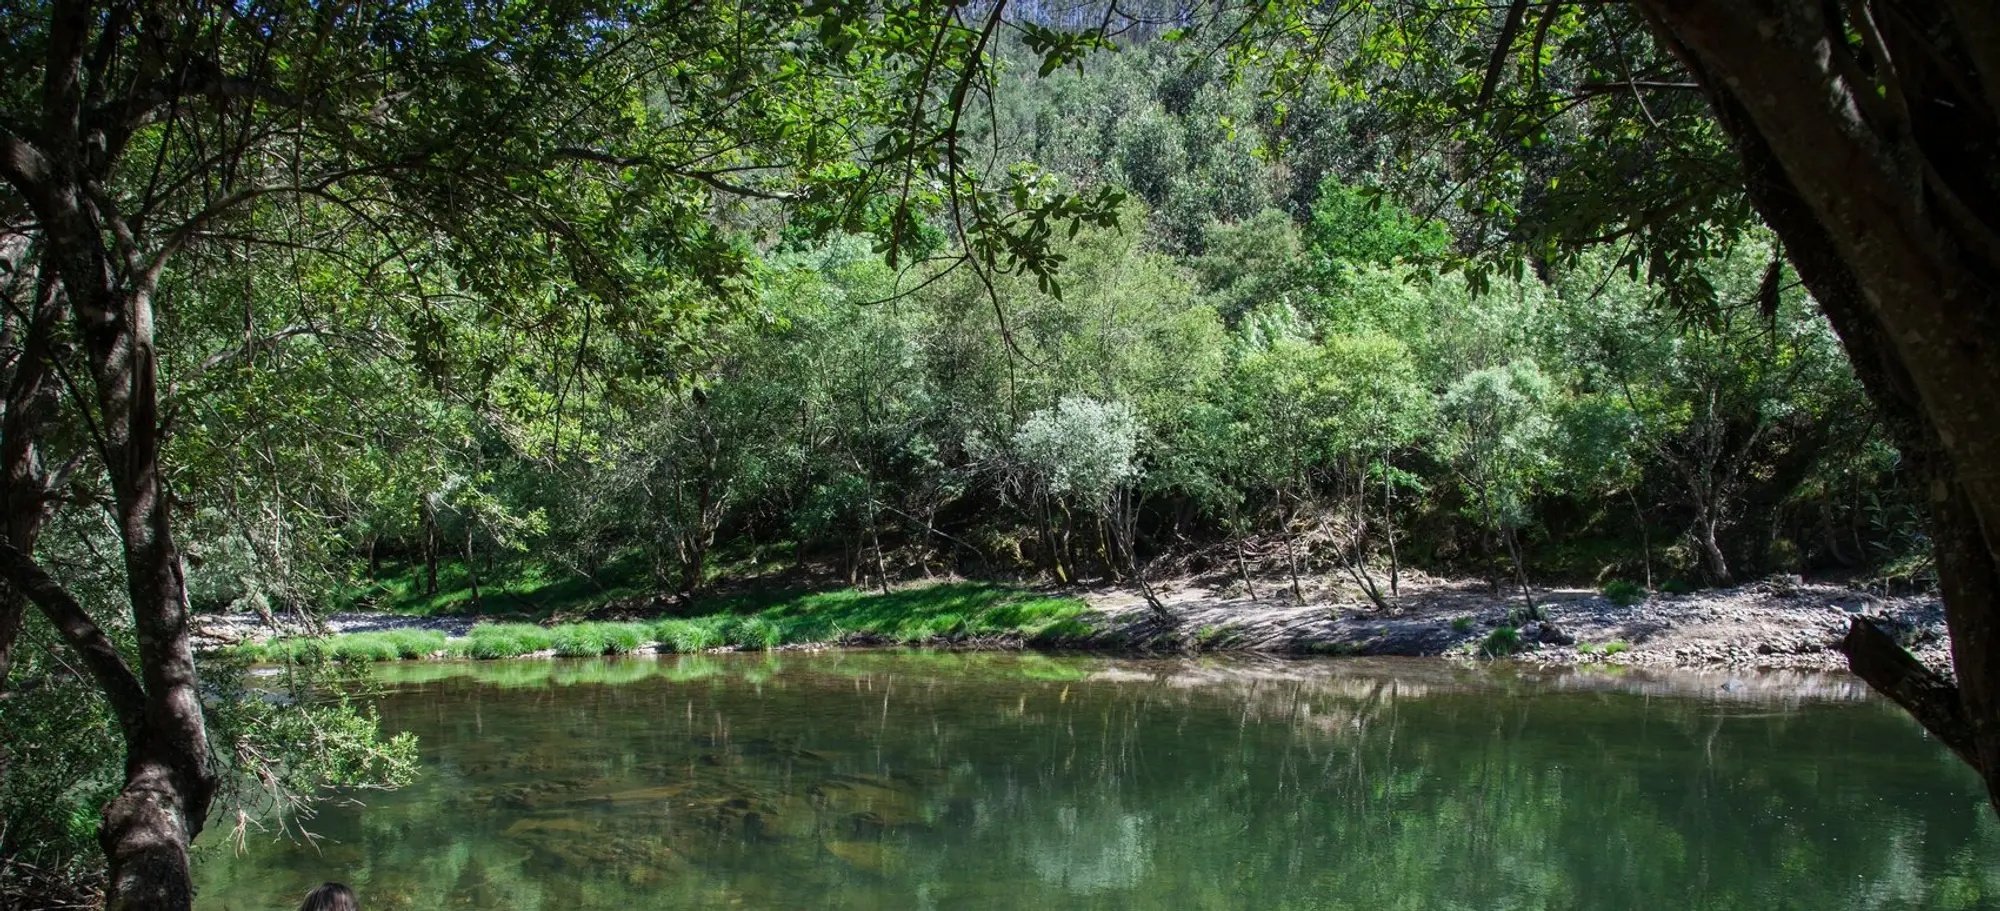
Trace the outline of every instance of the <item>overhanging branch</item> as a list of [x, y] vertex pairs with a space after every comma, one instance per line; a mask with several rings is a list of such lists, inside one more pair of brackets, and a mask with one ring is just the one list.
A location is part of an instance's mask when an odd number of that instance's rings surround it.
[[1976, 769], [1982, 769], [1973, 738], [1971, 724], [1958, 689], [1949, 679], [1920, 662], [1868, 617], [1855, 617], [1846, 636], [1836, 646], [1847, 656], [1851, 671], [1912, 715], [1932, 735]]
[[62, 585], [47, 574], [32, 557], [5, 543], [0, 543], [0, 576], [37, 606], [84, 662], [113, 710], [128, 743], [137, 743], [145, 736], [146, 695], [140, 680], [117, 649], [83, 607]]

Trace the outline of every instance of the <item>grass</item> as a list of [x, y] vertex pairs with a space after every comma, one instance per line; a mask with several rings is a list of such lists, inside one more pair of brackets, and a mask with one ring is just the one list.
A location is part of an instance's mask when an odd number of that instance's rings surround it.
[[1480, 646], [1480, 653], [1487, 657], [1502, 657], [1514, 654], [1522, 646], [1518, 629], [1510, 625], [1504, 625], [1494, 629], [1485, 639]]
[[473, 626], [467, 636], [451, 643], [451, 651], [454, 656], [487, 659], [516, 657], [552, 648], [555, 643], [555, 631], [527, 623], [490, 623]]
[[552, 645], [557, 655], [563, 657], [595, 657], [609, 655], [628, 654], [651, 642], [651, 630], [647, 625], [634, 623], [577, 623], [555, 627], [550, 631], [554, 634]]
[[1620, 607], [1626, 607], [1645, 601], [1648, 595], [1644, 587], [1628, 580], [1619, 579], [1611, 581], [1602, 587], [1601, 594], [1611, 603]]
[[641, 623], [584, 622], [547, 627], [525, 622], [484, 622], [474, 625], [465, 637], [449, 640], [436, 631], [411, 630], [349, 634], [320, 639], [290, 639], [243, 647], [252, 660], [287, 662], [323, 660], [384, 661], [430, 657], [435, 654], [478, 659], [499, 659], [550, 651], [561, 657], [591, 658], [627, 654], [649, 645], [668, 652], [695, 653], [730, 645], [743, 650], [770, 650], [784, 645], [829, 643], [852, 639], [910, 645], [944, 643], [1011, 635], [1043, 646], [1074, 641], [1094, 632], [1083, 616], [1089, 608], [1079, 599], [1049, 596], [1006, 586], [977, 583], [948, 583], [881, 594], [854, 590], [814, 593], [761, 593], [714, 600], [714, 614]]
[[245, 654], [254, 660], [276, 663], [308, 663], [323, 660], [371, 662], [426, 658], [446, 649], [447, 641], [443, 634], [435, 631], [411, 629], [348, 634], [325, 638], [287, 638], [244, 647]]
[[729, 622], [728, 617], [703, 617], [699, 618], [661, 620], [653, 626], [651, 633], [652, 640], [674, 652], [685, 653], [706, 651], [724, 645], [727, 641], [724, 629]]
[[1461, 616], [1453, 619], [1450, 624], [1452, 631], [1462, 633], [1471, 630], [1475, 624], [1475, 619], [1470, 616]]
[[1580, 654], [1590, 655], [1616, 656], [1630, 649], [1630, 644], [1621, 640], [1616, 640], [1602, 644], [1579, 643], [1577, 647]]

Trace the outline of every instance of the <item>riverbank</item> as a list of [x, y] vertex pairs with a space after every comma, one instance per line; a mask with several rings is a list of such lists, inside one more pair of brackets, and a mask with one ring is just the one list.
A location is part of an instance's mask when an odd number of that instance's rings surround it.
[[1522, 604], [1517, 593], [1495, 594], [1483, 585], [1425, 580], [1402, 587], [1389, 613], [1347, 603], [1290, 603], [1228, 595], [1195, 582], [1155, 587], [1172, 620], [1163, 620], [1136, 591], [1120, 588], [1053, 592], [962, 582], [913, 587], [884, 594], [849, 590], [787, 597], [762, 606], [692, 617], [541, 625], [470, 618], [346, 612], [322, 619], [326, 636], [274, 636], [252, 617], [212, 617], [203, 625], [211, 650], [235, 649], [253, 660], [277, 661], [313, 658], [378, 661], [432, 658], [583, 657], [604, 655], [899, 645], [958, 648], [1041, 648], [1133, 653], [1233, 652], [1306, 655], [1502, 658], [1552, 665], [1604, 663], [1648, 667], [1840, 670], [1846, 661], [1833, 647], [1857, 615], [1878, 618], [1932, 667], [1950, 667], [1941, 606], [1932, 596], [1886, 597], [1844, 587], [1780, 578], [1729, 589], [1649, 596], [1623, 603], [1586, 589], [1547, 589], [1534, 593], [1545, 620], [1516, 625], [1511, 619]]
[[1524, 605], [1517, 592], [1495, 593], [1484, 584], [1425, 580], [1402, 588], [1390, 613], [1357, 604], [1292, 604], [1224, 595], [1198, 584], [1157, 588], [1156, 595], [1178, 620], [1172, 633], [1160, 632], [1154, 613], [1136, 592], [1108, 591], [1089, 594], [1098, 631], [1082, 643], [1087, 647], [1115, 647], [1129, 643], [1157, 644], [1178, 635], [1196, 649], [1362, 656], [1508, 657], [1552, 666], [1603, 663], [1649, 667], [1845, 670], [1846, 657], [1834, 648], [1857, 615], [1878, 619], [1930, 667], [1949, 669], [1950, 659], [1941, 603], [1933, 596], [1884, 596], [1843, 586], [1779, 577], [1741, 586], [1679, 594], [1655, 593], [1623, 604], [1593, 590], [1556, 588], [1535, 591], [1534, 598], [1547, 620], [1514, 626], [1509, 617]]

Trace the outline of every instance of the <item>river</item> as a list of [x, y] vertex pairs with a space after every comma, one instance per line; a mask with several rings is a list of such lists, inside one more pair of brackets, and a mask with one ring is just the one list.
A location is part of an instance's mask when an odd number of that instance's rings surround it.
[[283, 909], [324, 878], [353, 884], [367, 909], [599, 909], [1671, 909], [2000, 908], [2000, 831], [1974, 777], [1906, 718], [1846, 677], [1654, 674], [1603, 669], [1552, 671], [1428, 660], [1123, 660], [1026, 654], [833, 652], [558, 661], [422, 662], [381, 666], [383, 722], [419, 735], [424, 771], [414, 786], [329, 807], [309, 822], [312, 844], [252, 829], [240, 852], [212, 825], [196, 868], [202, 909]]

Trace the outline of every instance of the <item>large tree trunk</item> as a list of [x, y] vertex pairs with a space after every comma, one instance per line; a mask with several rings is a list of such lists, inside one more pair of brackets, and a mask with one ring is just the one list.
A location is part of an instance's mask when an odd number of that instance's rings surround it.
[[1803, 0], [1638, 0], [1658, 34], [1692, 71], [1745, 160], [1752, 201], [1780, 237], [1797, 271], [1823, 307], [1930, 498], [1932, 527], [1956, 673], [1955, 687], [1913, 662], [1883, 661], [1881, 640], [1858, 625], [1848, 644], [1855, 672], [1907, 709], [1980, 772], [2000, 809], [2000, 514], [2000, 290], [2000, 10], [1987, 0], [1832, 5]]
[[[97, 442], [111, 485], [140, 667], [137, 680], [79, 604], [38, 570], [25, 550], [9, 546], [9, 580], [46, 613], [91, 668], [120, 718], [127, 745], [126, 785], [104, 808], [98, 837], [109, 861], [109, 909], [190, 909], [187, 847], [204, 823], [218, 781], [211, 763], [193, 654], [181, 562], [171, 534], [170, 504], [160, 459], [163, 440], [151, 292], [159, 272], [133, 250], [115, 256], [105, 234], [128, 235], [130, 229], [94, 203], [85, 185], [100, 178], [83, 171], [92, 162], [102, 163], [80, 134], [60, 132], [65, 122], [52, 120], [46, 155], [15, 140], [0, 144], [0, 170], [27, 199], [41, 224], [51, 266], [69, 306], [94, 388]], [[91, 13], [79, 4], [65, 4], [52, 13], [53, 60], [79, 61]], [[53, 106], [75, 110], [81, 103], [76, 71], [51, 68], [49, 90]]]

